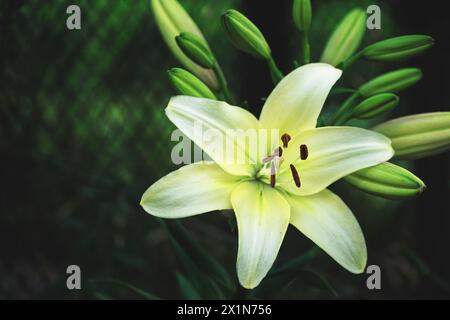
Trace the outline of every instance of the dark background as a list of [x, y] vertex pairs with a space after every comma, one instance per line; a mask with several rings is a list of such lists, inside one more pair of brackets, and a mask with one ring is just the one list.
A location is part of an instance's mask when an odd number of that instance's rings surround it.
[[[202, 291], [185, 269], [187, 264], [174, 248], [171, 227], [144, 212], [139, 206], [140, 197], [149, 185], [175, 168], [170, 159], [172, 124], [165, 118], [163, 110], [170, 96], [175, 94], [166, 77], [166, 70], [179, 65], [165, 46], [155, 24], [148, 1], [100, 0], [9, 1], [0, 0], [0, 153], [1, 157], [0, 178], [2, 185], [0, 196], [0, 299], [57, 298], [168, 298], [217, 297]], [[404, 165], [424, 180], [428, 188], [417, 198], [400, 202], [372, 197], [339, 182], [332, 187], [348, 204], [360, 222], [367, 240], [370, 264], [380, 265], [382, 272], [382, 291], [369, 291], [365, 284], [367, 275], [351, 275], [321, 252], [313, 259], [300, 264], [280, 279], [269, 276], [257, 290], [248, 293], [238, 287], [234, 268], [237, 246], [237, 232], [229, 223], [229, 217], [218, 212], [181, 220], [192, 238], [230, 274], [232, 284], [222, 297], [231, 298], [255, 297], [260, 298], [450, 298], [450, 292], [450, 213], [447, 205], [450, 188], [449, 153]], [[311, 40], [313, 59], [317, 61], [329, 35], [340, 18], [354, 6], [365, 8], [370, 4], [378, 4], [382, 10], [382, 30], [366, 31], [365, 44], [396, 35], [409, 34], [429, 34], [437, 40], [434, 48], [421, 57], [401, 63], [383, 64], [361, 61], [350, 69], [342, 81], [347, 86], [356, 86], [385, 71], [406, 66], [417, 66], [423, 70], [424, 77], [418, 85], [400, 94], [401, 103], [391, 116], [449, 110], [450, 44], [448, 15], [443, 1], [429, 1], [416, 4], [403, 1], [313, 1], [313, 26]], [[180, 1], [203, 31], [226, 73], [231, 88], [240, 103], [258, 115], [264, 98], [273, 88], [267, 69], [263, 63], [235, 50], [225, 38], [219, 23], [220, 14], [229, 8], [238, 8], [248, 16], [264, 33], [282, 70], [288, 73], [298, 56], [298, 36], [291, 19], [291, 1]], [[308, 252], [314, 245], [295, 230], [290, 228], [276, 264], [281, 265]], [[66, 7], [76, 3], [82, 8], [82, 31], [70, 31], [65, 28]], [[72, 264], [80, 265], [82, 272], [82, 291], [66, 290], [66, 267]], [[341, 97], [333, 97], [328, 108], [334, 108]], [[192, 254], [188, 248], [182, 248], [188, 256]]]

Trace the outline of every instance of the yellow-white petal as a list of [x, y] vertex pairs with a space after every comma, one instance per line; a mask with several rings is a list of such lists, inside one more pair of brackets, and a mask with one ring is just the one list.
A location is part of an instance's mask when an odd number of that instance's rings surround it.
[[[306, 131], [293, 138], [288, 147], [283, 153], [284, 161], [284, 167], [280, 176], [277, 180], [282, 188], [297, 195], [310, 195], [321, 191], [337, 180], [347, 175], [364, 168], [376, 165], [389, 160], [394, 154], [390, 140], [384, 136], [375, 132], [355, 127], [324, 127]], [[291, 162], [296, 166], [301, 182], [301, 188], [296, 187], [289, 168]], [[299, 160], [299, 151], [301, 143], [307, 145], [309, 155], [306, 160]]]
[[176, 96], [171, 99], [166, 109], [166, 113], [168, 117], [186, 136], [197, 144], [201, 148], [218, 164], [226, 171], [234, 175], [251, 176], [255, 171], [255, 166], [258, 162], [258, 151], [249, 150], [250, 141], [258, 143], [256, 139], [248, 139], [248, 137], [253, 136], [257, 137], [260, 125], [257, 119], [249, 112], [239, 107], [231, 106], [226, 103], [208, 99], [190, 97], [186, 96]]
[[309, 196], [285, 196], [291, 207], [291, 212], [290, 223], [320, 247], [343, 267], [353, 273], [360, 273], [364, 271], [367, 260], [367, 252], [364, 237], [360, 227], [357, 221], [350, 210], [340, 198], [329, 190], [323, 190], [322, 192]]
[[195, 215], [214, 210], [227, 209], [231, 209], [231, 205], [230, 198], [232, 189], [238, 185], [240, 179], [225, 172], [216, 164], [212, 162], [200, 162], [187, 165], [163, 177], [148, 188], [142, 197], [141, 204], [146, 211], [155, 216], [165, 218], [180, 218]]
[[342, 74], [342, 71], [324, 63], [313, 63], [302, 66], [296, 69], [283, 78], [271, 93], [266, 102], [261, 113], [260, 120], [263, 127], [280, 129], [280, 134], [287, 133], [293, 136], [304, 130], [315, 128], [318, 116], [329, 93], [332, 87]]
[[243, 287], [250, 289], [256, 287], [269, 271], [275, 260], [289, 223], [289, 206], [285, 199], [275, 190], [266, 185], [256, 182], [244, 182], [232, 191], [231, 200], [236, 215], [239, 235], [239, 244], [237, 260], [237, 272], [239, 281]]

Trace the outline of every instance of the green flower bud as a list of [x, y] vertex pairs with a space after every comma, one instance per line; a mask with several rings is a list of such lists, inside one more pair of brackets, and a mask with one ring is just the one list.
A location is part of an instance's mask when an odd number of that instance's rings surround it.
[[366, 13], [362, 9], [356, 8], [349, 12], [340, 22], [329, 39], [320, 60], [335, 66], [352, 56], [359, 47], [365, 33], [366, 27]]
[[187, 56], [193, 61], [199, 65], [205, 68], [212, 69], [215, 63], [215, 59], [207, 43], [203, 39], [192, 33], [184, 32], [176, 37], [176, 41], [179, 47], [183, 52]]
[[425, 51], [433, 46], [434, 40], [432, 37], [424, 35], [407, 35], [388, 39], [375, 43], [365, 48], [363, 55], [366, 58], [370, 60], [381, 61], [394, 61], [409, 58], [417, 55]]
[[385, 122], [374, 127], [373, 130], [378, 132], [390, 138], [392, 142], [392, 146], [395, 151], [394, 157], [398, 159], [418, 159], [438, 154], [450, 150], [450, 112], [433, 112], [402, 117]]
[[386, 162], [375, 166], [363, 169], [345, 177], [344, 180], [353, 186], [367, 193], [386, 198], [393, 199], [401, 199], [414, 196], [422, 192], [426, 187], [422, 180], [406, 169], [388, 162]]
[[213, 92], [199, 79], [195, 76], [189, 72], [183, 69], [179, 68], [173, 68], [168, 71], [169, 78], [174, 87], [180, 94], [185, 95], [196, 97], [212, 99], [217, 100], [217, 99]]
[[308, 31], [310, 28], [312, 17], [311, 1], [309, 0], [294, 0], [293, 5], [293, 19], [296, 26], [299, 31], [302, 32]]
[[361, 86], [358, 90], [359, 94], [365, 97], [369, 97], [376, 94], [389, 92], [396, 93], [409, 87], [415, 84], [421, 79], [423, 74], [420, 69], [414, 68], [406, 68], [386, 73], [371, 80], [365, 84]]
[[397, 95], [390, 93], [383, 93], [368, 98], [363, 101], [353, 109], [353, 117], [360, 119], [368, 119], [373, 118], [379, 115], [390, 111], [397, 106], [399, 102], [399, 98]]
[[223, 27], [231, 42], [239, 49], [257, 58], [267, 60], [271, 59], [271, 50], [266, 40], [260, 30], [246, 17], [241, 13], [235, 10], [231, 9], [227, 11], [222, 15], [221, 19]]
[[212, 70], [206, 69], [195, 63], [184, 54], [178, 46], [175, 40], [176, 36], [183, 32], [190, 32], [205, 40], [201, 32], [195, 23], [179, 3], [175, 0], [151, 0], [151, 6], [155, 17], [156, 23], [167, 45], [175, 56], [186, 68], [192, 72], [208, 85], [211, 88], [215, 90], [219, 88], [217, 77]]

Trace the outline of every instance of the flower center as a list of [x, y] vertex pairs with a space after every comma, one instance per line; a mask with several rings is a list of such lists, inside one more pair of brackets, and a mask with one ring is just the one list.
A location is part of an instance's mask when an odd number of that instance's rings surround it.
[[[281, 137], [283, 147], [279, 146], [273, 151], [271, 155], [262, 159], [262, 163], [270, 167], [270, 184], [273, 189], [276, 184], [276, 176], [279, 170], [280, 166], [284, 159], [282, 157], [283, 153], [283, 149], [287, 149], [291, 138], [290, 134], [284, 133]], [[299, 174], [295, 166], [291, 163], [289, 166], [290, 168], [292, 177], [296, 187], [301, 188], [301, 182]], [[299, 159], [302, 160], [307, 160], [309, 153], [308, 148], [306, 144], [301, 144], [299, 150], [299, 157], [294, 163]]]

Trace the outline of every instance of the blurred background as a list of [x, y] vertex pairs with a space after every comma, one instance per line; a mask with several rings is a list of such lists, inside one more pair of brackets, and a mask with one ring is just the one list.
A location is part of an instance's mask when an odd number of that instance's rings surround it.
[[[410, 163], [402, 163], [424, 180], [429, 188], [417, 198], [399, 202], [366, 195], [339, 181], [333, 187], [354, 212], [366, 236], [370, 263], [380, 265], [382, 273], [382, 289], [369, 291], [366, 286], [367, 274], [352, 275], [340, 267], [297, 231], [290, 227], [273, 271], [257, 289], [249, 292], [239, 288], [235, 271], [237, 232], [230, 213], [216, 212], [176, 221], [161, 221], [145, 213], [139, 206], [140, 197], [149, 185], [175, 168], [170, 159], [172, 126], [162, 111], [174, 92], [168, 80], [166, 70], [179, 65], [166, 47], [155, 24], [148, 0], [131, 1], [85, 0], [0, 0], [0, 152], [1, 156], [0, 179], [0, 299], [71, 299], [222, 298], [327, 299], [340, 298], [375, 299], [450, 298], [450, 211], [447, 203], [450, 190], [450, 153]], [[450, 110], [449, 18], [442, 1], [428, 1], [419, 5], [397, 0], [387, 1], [313, 1], [312, 54], [317, 61], [329, 35], [340, 19], [352, 8], [378, 4], [382, 11], [382, 30], [367, 31], [363, 45], [396, 35], [427, 34], [435, 38], [436, 46], [422, 57], [399, 64], [357, 63], [342, 81], [347, 86], [356, 86], [383, 72], [404, 66], [418, 66], [425, 76], [417, 86], [400, 94], [401, 103], [391, 116]], [[237, 101], [258, 116], [263, 100], [273, 88], [268, 71], [264, 63], [235, 50], [225, 37], [220, 25], [220, 14], [229, 8], [239, 9], [260, 27], [272, 48], [274, 57], [284, 72], [290, 71], [299, 55], [299, 37], [291, 18], [291, 1], [180, 0], [204, 33], [221, 64]], [[70, 31], [66, 28], [66, 7], [78, 4], [82, 11], [82, 30]], [[67, 290], [66, 285], [66, 267], [79, 264], [82, 272], [82, 290]], [[326, 106], [332, 110], [342, 98], [336, 95]]]

